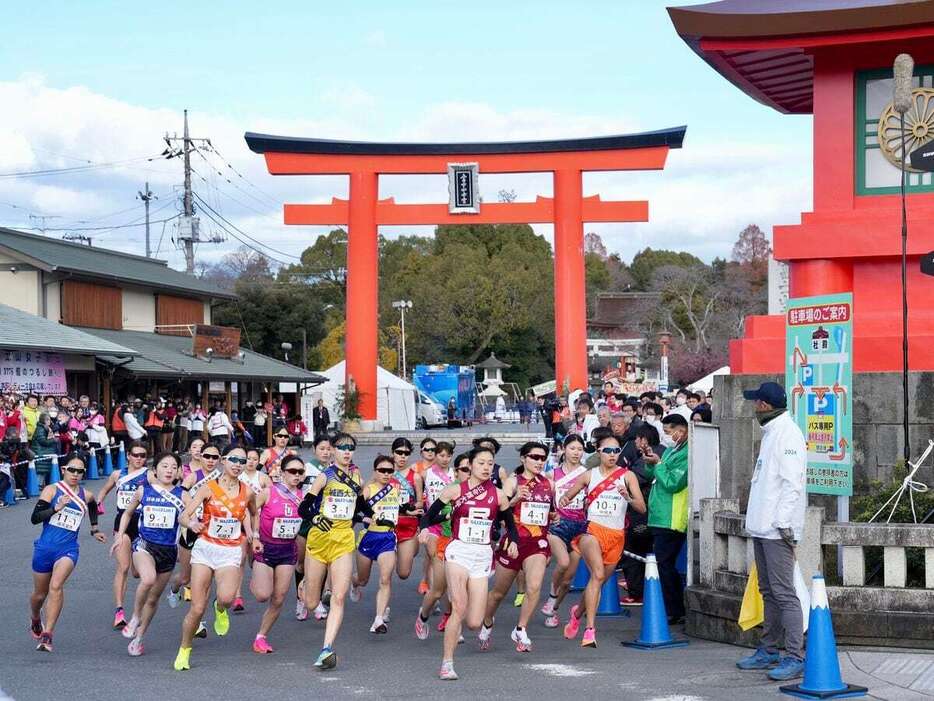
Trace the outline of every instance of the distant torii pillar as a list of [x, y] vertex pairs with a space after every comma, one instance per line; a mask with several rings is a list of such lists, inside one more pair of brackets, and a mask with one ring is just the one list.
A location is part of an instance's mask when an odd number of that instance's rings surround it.
[[[360, 394], [360, 413], [365, 420], [377, 419], [378, 313], [378, 226], [460, 224], [548, 223], [554, 225], [556, 377], [558, 391], [586, 388], [589, 384], [586, 345], [586, 300], [583, 237], [583, 222], [637, 222], [649, 220], [647, 201], [602, 201], [598, 195], [582, 197], [583, 172], [663, 169], [670, 148], [681, 148], [686, 127], [676, 128], [639, 134], [556, 141], [452, 144], [395, 144], [292, 138], [248, 133], [244, 136], [251, 150], [264, 154], [269, 172], [275, 175], [326, 175], [345, 174], [349, 176], [349, 200], [334, 199], [326, 205], [285, 204], [285, 224], [347, 226], [346, 383], [351, 377]], [[478, 213], [452, 214], [446, 204], [396, 204], [392, 198], [379, 200], [379, 174], [446, 174], [451, 161], [476, 163], [481, 173], [553, 173], [554, 198], [539, 197], [533, 202], [483, 203]]]

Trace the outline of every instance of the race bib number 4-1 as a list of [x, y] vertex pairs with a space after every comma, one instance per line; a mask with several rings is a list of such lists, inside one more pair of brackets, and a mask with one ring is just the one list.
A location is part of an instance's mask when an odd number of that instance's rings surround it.
[[238, 540], [241, 532], [241, 522], [235, 518], [222, 518], [212, 517], [208, 531], [208, 535], [213, 538], [220, 540]]
[[117, 510], [126, 510], [131, 502], [137, 490], [133, 489], [131, 490], [118, 490], [116, 497]]
[[609, 518], [618, 517], [622, 511], [624, 502], [622, 495], [607, 490], [591, 503], [592, 514], [601, 517], [605, 517]]
[[49, 524], [63, 529], [74, 532], [78, 531], [83, 515], [81, 511], [66, 507], [52, 516], [49, 520]]
[[350, 520], [353, 516], [356, 499], [354, 495], [330, 494], [324, 499], [324, 505], [323, 512], [326, 517], [333, 520]]
[[550, 508], [550, 504], [546, 502], [522, 502], [520, 509], [520, 522], [524, 525], [537, 526], [541, 527], [547, 525]]
[[302, 519], [298, 518], [283, 518], [274, 518], [272, 526], [272, 536], [277, 539], [288, 540], [294, 539], [297, 535]]
[[493, 523], [491, 519], [474, 517], [461, 517], [459, 524], [459, 539], [466, 543], [482, 545], [486, 545], [490, 544], [490, 536]]
[[143, 519], [142, 526], [157, 529], [170, 529], [174, 528], [177, 511], [174, 507], [166, 506], [146, 505], [143, 509]]

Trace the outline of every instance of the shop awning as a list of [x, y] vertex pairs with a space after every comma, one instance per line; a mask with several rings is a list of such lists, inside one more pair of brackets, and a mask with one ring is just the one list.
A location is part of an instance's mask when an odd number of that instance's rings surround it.
[[107, 341], [134, 349], [139, 354], [129, 362], [115, 356], [100, 358], [105, 362], [112, 364], [137, 377], [180, 380], [235, 381], [286, 381], [310, 384], [319, 384], [327, 380], [322, 376], [241, 347], [242, 357], [232, 359], [215, 357], [210, 360], [192, 355], [192, 337], [159, 334], [135, 331], [122, 331], [85, 328], [83, 332]]
[[136, 351], [110, 340], [95, 336], [78, 329], [60, 324], [40, 316], [34, 315], [0, 303], [0, 328], [4, 329], [0, 335], [0, 349], [9, 350], [41, 351], [55, 353], [66, 353], [79, 355], [112, 356], [116, 362], [123, 362], [126, 358], [138, 355]]

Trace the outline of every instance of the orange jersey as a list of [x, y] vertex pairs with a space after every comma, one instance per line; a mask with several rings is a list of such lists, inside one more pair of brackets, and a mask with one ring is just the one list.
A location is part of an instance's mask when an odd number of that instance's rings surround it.
[[202, 521], [206, 526], [199, 536], [208, 542], [222, 546], [238, 547], [244, 540], [242, 521], [247, 510], [250, 491], [248, 486], [241, 482], [237, 496], [230, 498], [217, 481], [213, 480], [207, 484], [212, 494], [203, 504], [203, 512]]
[[426, 471], [431, 467], [433, 463], [426, 461], [422, 460], [415, 463], [411, 466], [414, 472], [422, 477]]

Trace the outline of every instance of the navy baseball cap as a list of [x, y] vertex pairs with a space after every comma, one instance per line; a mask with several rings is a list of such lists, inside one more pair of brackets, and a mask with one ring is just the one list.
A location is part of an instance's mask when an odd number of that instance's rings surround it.
[[786, 394], [784, 388], [780, 385], [774, 382], [765, 382], [760, 385], [758, 389], [752, 390], [745, 390], [743, 393], [744, 398], [748, 400], [760, 400], [765, 402], [776, 408], [786, 408], [787, 404]]

